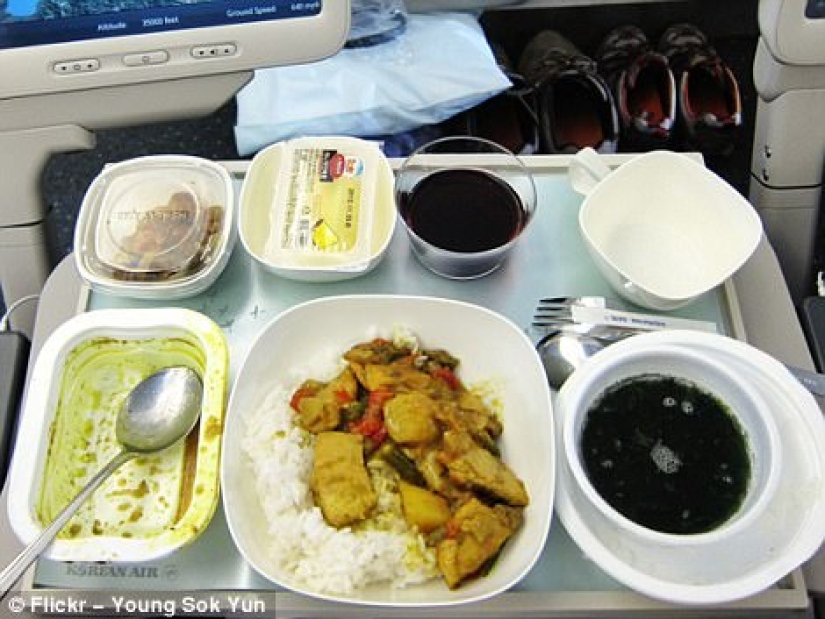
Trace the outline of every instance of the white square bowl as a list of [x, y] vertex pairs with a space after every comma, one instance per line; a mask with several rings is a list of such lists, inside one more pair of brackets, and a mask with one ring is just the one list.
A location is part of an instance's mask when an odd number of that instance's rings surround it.
[[[437, 298], [364, 295], [323, 298], [297, 306], [279, 315], [261, 331], [242, 364], [234, 383], [228, 409], [222, 457], [223, 502], [231, 535], [243, 556], [259, 574], [276, 584], [297, 592], [337, 602], [414, 607], [441, 606], [481, 600], [512, 587], [530, 570], [542, 551], [550, 525], [555, 484], [555, 446], [550, 393], [542, 366], [531, 343], [518, 327], [493, 311], [465, 303]], [[247, 422], [274, 387], [288, 388], [305, 375], [308, 368], [318, 367], [320, 372], [329, 372], [329, 364], [354, 344], [379, 336], [390, 337], [398, 326], [413, 333], [425, 347], [445, 349], [460, 359], [459, 376], [467, 385], [482, 384], [492, 387], [500, 404], [504, 429], [500, 442], [503, 459], [524, 482], [530, 498], [520, 530], [507, 543], [489, 573], [450, 591], [441, 578], [403, 588], [391, 588], [389, 584], [376, 584], [344, 594], [325, 593], [304, 582], [296, 573], [280, 567], [268, 550], [268, 536], [279, 532], [271, 529], [260, 500], [249, 457], [244, 448]], [[289, 483], [277, 484], [285, 493]]]
[[[579, 224], [587, 248], [602, 274], [620, 295], [643, 307], [666, 311], [683, 306], [722, 283], [739, 269], [755, 250], [762, 236], [762, 224], [756, 212], [743, 196], [708, 169], [681, 154], [665, 151], [653, 151], [634, 158], [608, 174], [587, 193], [579, 214]], [[577, 167], [588, 161], [589, 152], [579, 152], [571, 165], [571, 177], [578, 172]]]

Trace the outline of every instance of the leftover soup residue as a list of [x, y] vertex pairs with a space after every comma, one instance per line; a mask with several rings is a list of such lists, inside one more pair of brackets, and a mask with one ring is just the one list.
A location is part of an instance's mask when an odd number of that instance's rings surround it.
[[[131, 390], [144, 378], [164, 367], [184, 364], [197, 370], [204, 365], [203, 353], [193, 344], [183, 339], [122, 340], [106, 338], [96, 338], [80, 344], [66, 356], [55, 416], [50, 428], [49, 442], [36, 511], [39, 521], [49, 523], [100, 468], [121, 449], [115, 435], [115, 420], [120, 406]], [[141, 456], [123, 465], [84, 503], [57, 537], [64, 539], [76, 539], [96, 537], [147, 538], [156, 536], [174, 526], [189, 505], [197, 446], [197, 431], [187, 439], [157, 454]]]

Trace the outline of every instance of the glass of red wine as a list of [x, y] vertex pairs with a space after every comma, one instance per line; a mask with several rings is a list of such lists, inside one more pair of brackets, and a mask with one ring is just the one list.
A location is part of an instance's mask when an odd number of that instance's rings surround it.
[[419, 148], [406, 159], [398, 171], [395, 183], [395, 198], [400, 217], [406, 228], [414, 254], [423, 265], [435, 273], [451, 279], [473, 279], [489, 274], [497, 269], [533, 219], [536, 207], [536, 189], [531, 173], [518, 157], [502, 146], [484, 139], [465, 136], [440, 138]]

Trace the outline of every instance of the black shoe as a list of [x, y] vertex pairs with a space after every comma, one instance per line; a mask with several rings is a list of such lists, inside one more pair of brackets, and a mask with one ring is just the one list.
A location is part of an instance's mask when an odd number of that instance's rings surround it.
[[603, 40], [596, 54], [599, 70], [611, 87], [616, 103], [621, 129], [620, 148], [624, 151], [645, 151], [670, 147], [673, 127], [676, 119], [676, 98], [674, 77], [666, 57], [652, 49], [645, 34], [636, 26], [629, 25], [613, 29]]
[[667, 29], [660, 40], [659, 49], [668, 59], [677, 79], [679, 118], [686, 148], [709, 154], [728, 154], [732, 151], [735, 141], [734, 137], [742, 125], [742, 113], [740, 93], [737, 80], [730, 68], [721, 59], [704, 34], [691, 24], [678, 24]]
[[616, 152], [618, 137], [618, 120], [613, 98], [605, 81], [598, 73], [595, 61], [585, 55], [560, 33], [550, 30], [539, 32], [527, 45], [519, 62], [519, 72], [535, 89], [539, 123], [541, 153], [572, 153], [589, 146], [600, 152]]
[[499, 67], [508, 78], [512, 85], [509, 89], [487, 100], [464, 113], [458, 120], [460, 132], [490, 140], [499, 144], [514, 153], [524, 155], [536, 153], [539, 148], [539, 132], [534, 89], [528, 85], [522, 76], [514, 70], [509, 58], [503, 49], [495, 43], [490, 44]]

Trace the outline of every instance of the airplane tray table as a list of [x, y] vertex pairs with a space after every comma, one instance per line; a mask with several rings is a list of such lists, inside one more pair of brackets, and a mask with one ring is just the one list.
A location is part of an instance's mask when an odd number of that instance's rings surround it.
[[[801, 569], [797, 569], [768, 590], [750, 598], [713, 608], [669, 605], [635, 593], [605, 574], [580, 551], [556, 518], [541, 558], [531, 572], [514, 589], [481, 603], [431, 609], [366, 607], [332, 604], [277, 590], [244, 562], [229, 535], [221, 508], [198, 541], [162, 560], [138, 564], [61, 563], [41, 560], [21, 582], [25, 594], [83, 592], [96, 601], [95, 608], [113, 608], [112, 592], [127, 592], [131, 596], [178, 598], [185, 593], [216, 596], [220, 616], [232, 616], [226, 596], [242, 594], [252, 608], [281, 617], [407, 617], [414, 616], [493, 617], [505, 615], [513, 617], [624, 616], [631, 611], [651, 615], [751, 616], [755, 610], [798, 616], [810, 606]], [[578, 234], [577, 215], [581, 199], [570, 187], [566, 177], [567, 157], [534, 157], [528, 163], [535, 175], [539, 201], [536, 217], [524, 240], [496, 273], [474, 281], [451, 281], [426, 271], [413, 257], [403, 230], [398, 226], [385, 260], [369, 275], [337, 283], [302, 283], [279, 278], [256, 265], [239, 242], [225, 271], [211, 288], [197, 296], [173, 303], [208, 314], [224, 329], [231, 346], [230, 382], [257, 332], [281, 311], [303, 301], [323, 296], [358, 293], [408, 294], [447, 297], [471, 302], [496, 310], [526, 329], [540, 297], [568, 295], [602, 295], [615, 298], [593, 264]], [[673, 315], [715, 321], [722, 333], [745, 337], [734, 282], [729, 282]], [[77, 311], [127, 307], [156, 307], [162, 303], [109, 296], [78, 286]], [[245, 165], [228, 163], [239, 188]], [[623, 157], [616, 155], [611, 162], [620, 163]]]

